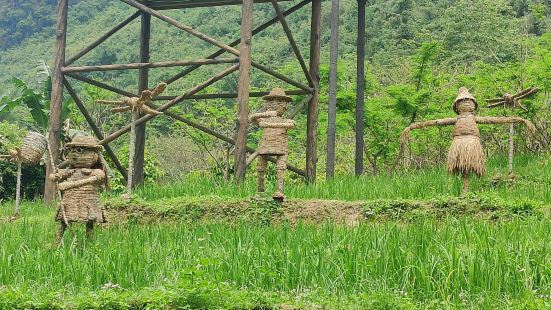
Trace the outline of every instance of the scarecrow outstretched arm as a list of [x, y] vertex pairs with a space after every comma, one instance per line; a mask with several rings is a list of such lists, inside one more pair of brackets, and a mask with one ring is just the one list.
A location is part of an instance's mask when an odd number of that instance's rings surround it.
[[414, 123], [409, 126], [405, 128], [401, 135], [400, 139], [402, 143], [406, 143], [409, 138], [409, 134], [411, 130], [416, 129], [420, 129], [433, 126], [444, 126], [453, 125], [457, 122], [457, 118], [447, 118], [443, 119], [440, 119], [421, 122]]
[[530, 132], [535, 133], [536, 129], [533, 123], [530, 121], [526, 119], [519, 117], [481, 117], [479, 116], [475, 118], [476, 122], [480, 124], [503, 124], [518, 123], [522, 123], [526, 125]]
[[75, 181], [61, 182], [63, 183], [58, 184], [58, 189], [62, 191], [68, 190], [69, 189], [76, 188], [96, 183], [98, 183], [104, 180], [106, 176], [102, 169], [95, 169], [90, 171], [90, 177], [81, 180]]
[[284, 120], [286, 121], [278, 122], [263, 122], [265, 121], [259, 122], [259, 126], [263, 128], [294, 128], [295, 126], [295, 122], [292, 120]]
[[277, 116], [277, 112], [275, 111], [268, 111], [266, 112], [256, 113], [250, 116], [250, 122], [257, 124], [259, 123], [259, 119], [264, 118], [272, 117], [276, 117]]

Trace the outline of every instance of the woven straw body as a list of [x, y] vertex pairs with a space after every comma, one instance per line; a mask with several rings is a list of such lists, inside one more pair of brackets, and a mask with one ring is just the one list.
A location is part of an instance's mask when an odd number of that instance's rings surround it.
[[285, 119], [278, 117], [270, 117], [262, 120], [259, 127], [263, 127], [264, 131], [259, 145], [258, 152], [261, 155], [283, 155], [288, 153], [288, 143], [287, 128], [283, 127], [270, 127], [273, 126], [277, 126], [280, 124], [285, 122]]
[[447, 168], [450, 173], [461, 174], [467, 174], [474, 173], [480, 176], [484, 174], [485, 170], [485, 155], [480, 141], [478, 128], [475, 120], [475, 116], [471, 114], [472, 115], [459, 116], [453, 131], [453, 140], [448, 153], [447, 162]]
[[[73, 188], [63, 191], [62, 199], [61, 203], [65, 210], [65, 214], [68, 222], [97, 222], [101, 223], [105, 222], [105, 216], [99, 200], [99, 190], [102, 182], [97, 182], [92, 184]], [[82, 169], [71, 169], [68, 171], [73, 174], [65, 181], [70, 182], [76, 182], [90, 177], [90, 174], [84, 174]], [[64, 219], [60, 208], [57, 210], [56, 220], [61, 221]], [[95, 173], [103, 173], [103, 170], [94, 170]]]
[[47, 143], [46, 138], [42, 135], [38, 133], [34, 132], [29, 132], [25, 138], [22, 146], [20, 150], [20, 157], [23, 163], [28, 164], [34, 165], [39, 164], [42, 157], [47, 147]]

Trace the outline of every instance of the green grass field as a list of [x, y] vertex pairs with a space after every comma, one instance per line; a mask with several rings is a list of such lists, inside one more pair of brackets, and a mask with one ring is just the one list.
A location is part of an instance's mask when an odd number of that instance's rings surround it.
[[[333, 199], [346, 201], [380, 199], [428, 199], [441, 195], [459, 195], [462, 187], [461, 180], [457, 177], [448, 175], [443, 166], [431, 169], [417, 170], [410, 170], [392, 175], [385, 174], [376, 176], [368, 175], [359, 177], [347, 176], [338, 176], [330, 181], [321, 181], [313, 185], [306, 185], [301, 179], [293, 179], [292, 173], [288, 173], [287, 186], [285, 192], [289, 198], [312, 199]], [[490, 195], [506, 199], [522, 197], [546, 203], [551, 205], [551, 157], [547, 156], [542, 157], [516, 156], [515, 161], [515, 172], [517, 179], [515, 183], [497, 182], [491, 182], [495, 176], [507, 176], [507, 159], [503, 157], [492, 158], [488, 163], [487, 177], [479, 178], [474, 177], [471, 182], [471, 191], [478, 195]], [[225, 182], [221, 180], [201, 175], [191, 175], [178, 182], [171, 182], [165, 185], [147, 186], [138, 190], [135, 194], [147, 200], [185, 196], [196, 196], [213, 195], [242, 198], [252, 196], [256, 191], [256, 179], [252, 170], [245, 183], [237, 187], [233, 182]], [[267, 179], [267, 192], [272, 191], [274, 180]]]
[[[26, 202], [22, 209], [23, 217], [13, 222], [7, 222], [13, 207], [9, 202], [0, 206], [0, 309], [44, 309], [59, 308], [82, 309], [410, 309], [551, 309], [551, 223], [548, 214], [522, 214], [495, 220], [474, 216], [448, 216], [440, 219], [428, 217], [405, 221], [396, 220], [364, 221], [355, 227], [328, 222], [320, 225], [300, 222], [294, 225], [288, 223], [272, 224], [250, 221], [213, 221], [208, 219], [192, 223], [188, 219], [150, 222], [123, 221], [97, 227], [93, 243], [85, 239], [82, 225], [76, 225], [66, 234], [61, 248], [54, 246], [54, 210], [37, 202]], [[459, 190], [458, 182], [439, 170], [418, 171], [392, 176], [344, 178], [310, 187], [290, 181], [287, 194], [292, 198], [310, 199], [367, 200], [385, 198], [433, 198]], [[518, 181], [513, 184], [492, 184], [488, 178], [474, 181], [472, 195], [509, 201], [527, 199], [548, 206], [551, 201], [549, 178], [551, 164], [545, 157], [517, 164]], [[234, 199], [254, 195], [254, 184], [251, 180], [239, 187], [196, 177], [175, 184], [141, 188], [137, 193], [145, 201], [154, 202], [162, 198], [188, 197], [218, 194], [218, 199]], [[502, 168], [492, 162], [490, 176]], [[113, 194], [104, 198], [116, 201]]]

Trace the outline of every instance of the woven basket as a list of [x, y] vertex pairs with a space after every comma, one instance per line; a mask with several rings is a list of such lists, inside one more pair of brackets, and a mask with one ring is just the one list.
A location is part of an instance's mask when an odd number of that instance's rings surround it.
[[23, 163], [35, 165], [40, 163], [40, 161], [47, 147], [47, 142], [46, 138], [42, 135], [38, 133], [34, 132], [29, 132], [25, 138], [22, 146], [20, 150], [20, 157]]

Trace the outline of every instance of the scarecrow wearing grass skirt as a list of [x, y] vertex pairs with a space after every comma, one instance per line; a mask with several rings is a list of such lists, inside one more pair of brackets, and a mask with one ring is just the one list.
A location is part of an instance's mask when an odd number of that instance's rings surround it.
[[76, 222], [86, 223], [86, 234], [88, 238], [92, 238], [94, 223], [101, 223], [105, 222], [105, 216], [99, 200], [101, 186], [107, 187], [107, 175], [100, 154], [102, 147], [95, 138], [88, 136], [77, 136], [71, 142], [66, 144], [67, 150], [67, 161], [60, 165], [68, 168], [60, 169], [55, 173], [48, 177], [57, 182], [58, 189], [62, 194], [61, 202], [56, 215], [56, 221], [59, 222], [56, 234], [56, 241], [60, 243], [68, 224]]
[[475, 174], [481, 177], [485, 172], [485, 154], [480, 140], [480, 136], [477, 124], [499, 124], [522, 123], [526, 125], [530, 132], [535, 132], [535, 127], [531, 122], [523, 118], [517, 117], [487, 117], [475, 116], [474, 112], [478, 109], [478, 104], [476, 100], [465, 87], [460, 87], [458, 96], [453, 103], [453, 110], [459, 116], [452, 118], [441, 119], [415, 123], [405, 128], [401, 136], [401, 140], [402, 144], [407, 143], [411, 129], [419, 129], [431, 126], [441, 126], [454, 125], [453, 134], [453, 140], [448, 153], [447, 162], [447, 169], [449, 173], [462, 175], [463, 181], [463, 194], [467, 193], [469, 189], [469, 178], [470, 174]]
[[286, 95], [283, 89], [279, 88], [274, 88], [268, 95], [264, 96], [266, 112], [256, 113], [250, 117], [250, 121], [260, 127], [264, 130], [258, 149], [258, 192], [265, 192], [264, 183], [268, 156], [274, 156], [278, 159], [276, 163], [277, 169], [277, 178], [276, 191], [273, 195], [274, 200], [283, 201], [285, 197], [283, 193], [284, 181], [284, 175], [286, 168], [288, 153], [288, 130], [295, 127], [295, 122], [289, 119], [283, 118], [283, 114], [287, 111], [288, 103], [293, 99]]

